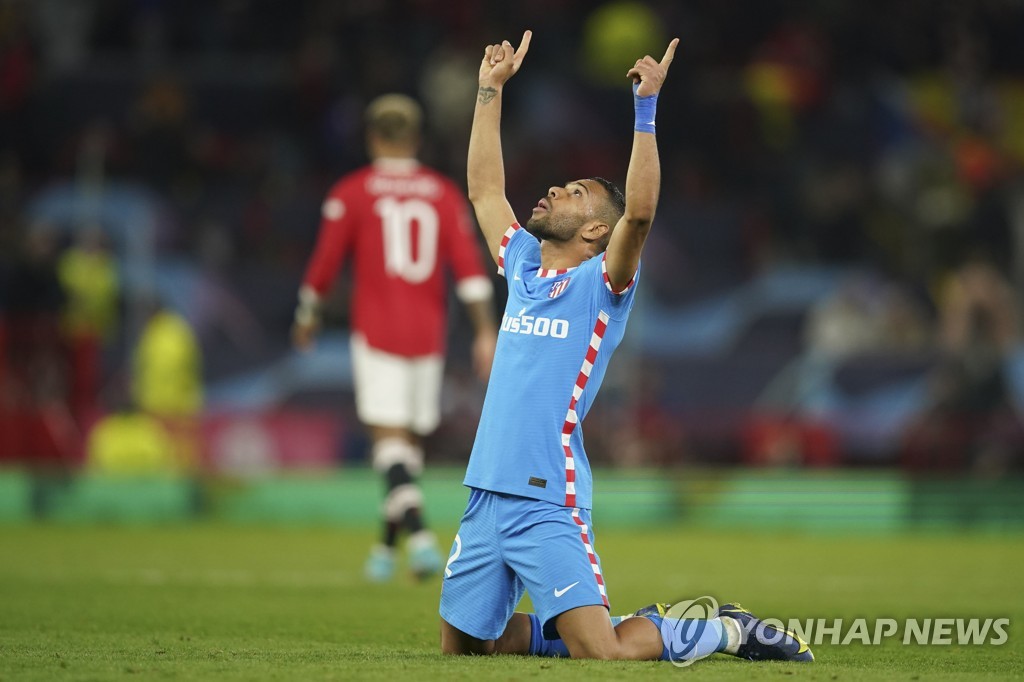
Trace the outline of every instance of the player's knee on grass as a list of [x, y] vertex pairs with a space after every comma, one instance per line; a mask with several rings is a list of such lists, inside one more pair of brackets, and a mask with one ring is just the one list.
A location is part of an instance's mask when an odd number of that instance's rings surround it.
[[619, 643], [606, 611], [603, 607], [587, 606], [570, 610], [557, 616], [555, 622], [558, 633], [567, 647], [572, 658], [607, 659], [619, 658]]

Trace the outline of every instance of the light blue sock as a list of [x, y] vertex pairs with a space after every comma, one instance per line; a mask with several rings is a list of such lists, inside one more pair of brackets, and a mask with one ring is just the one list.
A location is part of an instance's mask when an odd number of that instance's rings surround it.
[[723, 623], [719, 618], [703, 619], [686, 619], [662, 618], [657, 615], [644, 616], [658, 627], [662, 637], [663, 649], [661, 660], [680, 662], [699, 659], [724, 650], [728, 642], [728, 636]]
[[529, 614], [531, 626], [531, 637], [529, 653], [531, 655], [545, 657], [570, 657], [569, 652], [562, 639], [548, 640], [543, 637], [542, 628], [539, 618], [536, 614]]

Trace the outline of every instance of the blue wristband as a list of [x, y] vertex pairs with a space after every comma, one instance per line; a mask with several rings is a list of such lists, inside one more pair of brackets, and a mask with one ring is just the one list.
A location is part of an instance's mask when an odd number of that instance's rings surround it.
[[658, 95], [656, 94], [644, 97], [636, 95], [639, 87], [639, 83], [633, 83], [635, 119], [634, 129], [636, 132], [655, 133], [655, 124], [656, 110]]

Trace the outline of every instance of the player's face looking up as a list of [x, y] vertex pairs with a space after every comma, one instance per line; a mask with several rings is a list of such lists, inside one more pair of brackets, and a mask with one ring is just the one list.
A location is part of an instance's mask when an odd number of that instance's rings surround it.
[[545, 197], [539, 201], [526, 225], [526, 230], [539, 239], [566, 242], [575, 238], [581, 227], [592, 221], [602, 219], [603, 210], [609, 201], [608, 192], [598, 183], [588, 178], [567, 183], [564, 187], [552, 186]]

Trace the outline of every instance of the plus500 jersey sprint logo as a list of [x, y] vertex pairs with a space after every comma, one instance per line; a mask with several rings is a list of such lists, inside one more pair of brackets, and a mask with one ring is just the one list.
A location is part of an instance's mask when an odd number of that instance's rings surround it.
[[566, 338], [569, 332], [569, 321], [562, 319], [553, 319], [545, 317], [538, 317], [524, 314], [526, 309], [524, 307], [516, 317], [509, 317], [507, 313], [503, 314], [501, 329], [507, 332], [544, 337], [548, 336], [561, 339]]

